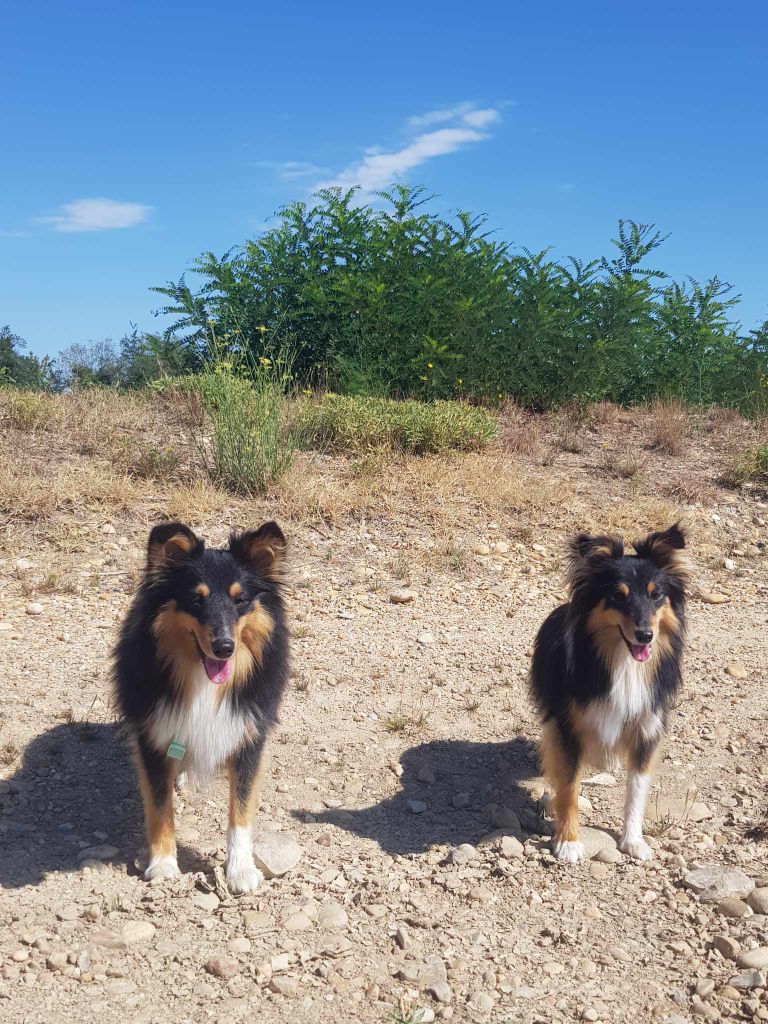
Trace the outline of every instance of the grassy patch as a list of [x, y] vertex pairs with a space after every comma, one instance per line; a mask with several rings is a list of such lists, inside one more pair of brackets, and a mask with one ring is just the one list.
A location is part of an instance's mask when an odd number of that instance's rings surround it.
[[448, 450], [469, 450], [482, 447], [494, 438], [497, 430], [494, 418], [482, 409], [451, 401], [421, 402], [413, 400], [398, 401], [384, 398], [348, 396], [327, 393], [309, 405], [300, 417], [298, 425], [299, 435], [304, 446], [344, 452], [363, 452], [379, 448], [416, 454], [437, 453]]
[[650, 411], [651, 429], [650, 446], [655, 449], [668, 455], [676, 457], [683, 455], [689, 442], [690, 428], [689, 408], [679, 401], [669, 401], [658, 401], [653, 404]]
[[729, 486], [738, 486], [749, 481], [761, 484], [768, 484], [768, 442], [748, 447], [740, 452], [734, 460], [732, 465], [723, 476], [722, 481]]

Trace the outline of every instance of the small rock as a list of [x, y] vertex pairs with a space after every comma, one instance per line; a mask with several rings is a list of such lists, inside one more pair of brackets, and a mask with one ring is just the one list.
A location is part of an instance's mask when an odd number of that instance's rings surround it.
[[196, 892], [193, 897], [193, 904], [205, 911], [212, 912], [216, 910], [220, 903], [219, 897], [213, 892], [208, 893]]
[[491, 816], [491, 823], [495, 829], [509, 829], [517, 833], [521, 834], [521, 826], [519, 818], [515, 811], [508, 807], [500, 806], [492, 811]]
[[748, 969], [760, 971], [768, 968], [768, 947], [760, 947], [741, 953], [736, 962], [738, 967]]
[[580, 830], [579, 838], [584, 848], [584, 855], [585, 859], [592, 859], [600, 851], [607, 848], [616, 849], [616, 840], [608, 833], [596, 828], [587, 827]]
[[140, 921], [128, 921], [121, 929], [120, 934], [122, 939], [126, 946], [134, 946], [148, 943], [154, 936], [156, 929], [154, 925], [147, 921], [138, 920]]
[[606, 864], [617, 864], [623, 862], [623, 857], [618, 849], [608, 846], [598, 850], [593, 859], [598, 862]]
[[694, 988], [695, 994], [704, 999], [708, 998], [715, 990], [715, 983], [712, 979], [706, 978], [701, 979], [697, 979]]
[[298, 994], [299, 988], [299, 983], [297, 978], [281, 975], [271, 979], [269, 983], [269, 987], [271, 991], [287, 997], [292, 997]]
[[412, 814], [418, 814], [424, 813], [427, 809], [427, 804], [421, 800], [413, 799], [408, 799], [407, 805]]
[[390, 602], [394, 604], [407, 604], [413, 602], [415, 599], [416, 595], [414, 591], [406, 589], [398, 589], [391, 592], [389, 596]]
[[112, 535], [116, 533], [116, 528], [110, 523], [105, 523], [101, 529], [101, 533], [105, 535]]
[[237, 937], [230, 940], [227, 945], [227, 949], [232, 953], [238, 955], [249, 953], [252, 945], [249, 939], [242, 937]]
[[611, 774], [606, 772], [600, 772], [583, 781], [583, 785], [600, 786], [612, 786], [616, 785], [616, 778]]
[[727, 674], [736, 679], [742, 680], [747, 678], [749, 674], [745, 666], [740, 662], [733, 662], [728, 664], [725, 670]]
[[754, 913], [768, 915], [768, 887], [763, 887], [755, 888], [747, 897], [747, 903]]
[[446, 1004], [451, 1002], [452, 998], [452, 991], [446, 980], [439, 980], [430, 984], [425, 987], [425, 991], [437, 1001]]
[[341, 905], [336, 903], [330, 903], [321, 907], [318, 914], [318, 922], [321, 927], [329, 929], [346, 927], [349, 921], [347, 913]]
[[266, 878], [280, 877], [295, 867], [301, 858], [302, 852], [301, 847], [294, 837], [288, 833], [282, 832], [261, 832], [254, 836], [253, 854], [256, 865], [264, 874]]
[[218, 955], [208, 960], [205, 965], [205, 970], [210, 974], [224, 980], [228, 980], [238, 974], [240, 969], [238, 962], [233, 957], [226, 955]]
[[424, 631], [419, 633], [416, 639], [419, 644], [423, 646], [431, 645], [435, 639], [434, 635], [428, 631]]
[[468, 1005], [471, 1010], [480, 1014], [487, 1014], [491, 1012], [494, 1006], [494, 1000], [492, 996], [485, 992], [481, 991], [475, 991], [470, 997], [468, 1001]]
[[488, 544], [481, 542], [475, 543], [472, 547], [473, 554], [482, 556], [486, 556], [490, 554], [490, 548]]
[[15, 561], [15, 568], [21, 572], [25, 572], [30, 570], [33, 568], [33, 564], [29, 559], [20, 558]]
[[277, 973], [285, 971], [289, 968], [291, 960], [290, 954], [286, 953], [281, 953], [279, 954], [274, 954], [270, 960], [270, 968], [273, 973]]
[[466, 792], [460, 792], [453, 795], [452, 802], [451, 800], [453, 806], [458, 809], [466, 808], [470, 802], [470, 795]]
[[286, 931], [292, 932], [305, 930], [311, 927], [312, 923], [311, 919], [303, 911], [298, 911], [288, 916], [284, 923], [284, 927]]
[[434, 770], [432, 766], [428, 764], [423, 764], [419, 769], [417, 776], [417, 781], [427, 784], [434, 784], [436, 778]]
[[712, 939], [713, 947], [719, 951], [726, 959], [735, 959], [739, 953], [741, 948], [739, 942], [728, 936], [722, 935], [717, 935]]
[[766, 986], [766, 978], [765, 974], [757, 970], [750, 970], [738, 975], [734, 976], [729, 979], [729, 985], [736, 990], [750, 990], [756, 988], [762, 988]]
[[46, 966], [49, 971], [56, 972], [63, 970], [67, 963], [67, 959], [65, 955], [61, 953], [57, 954], [53, 954], [46, 958]]
[[26, 614], [32, 616], [37, 616], [42, 615], [45, 609], [41, 603], [37, 602], [30, 602], [26, 605], [25, 610]]
[[80, 851], [77, 857], [81, 860], [89, 859], [101, 861], [110, 860], [114, 858], [119, 852], [118, 848], [106, 844], [88, 847]]
[[687, 873], [684, 877], [684, 882], [687, 887], [698, 894], [703, 901], [719, 903], [726, 897], [735, 896], [743, 899], [754, 889], [754, 882], [740, 869], [723, 865], [708, 864]]
[[624, 963], [628, 963], [632, 961], [632, 957], [629, 952], [620, 946], [613, 946], [609, 949], [609, 953], [614, 960]]
[[399, 948], [406, 950], [410, 945], [410, 938], [407, 929], [398, 926], [395, 933], [395, 941]]
[[720, 902], [716, 908], [717, 913], [726, 918], [731, 919], [739, 919], [747, 916], [750, 912], [750, 907], [748, 903], [736, 897], [730, 897]]
[[728, 596], [718, 592], [710, 592], [701, 594], [701, 600], [707, 604], [716, 605], [728, 603], [730, 599]]

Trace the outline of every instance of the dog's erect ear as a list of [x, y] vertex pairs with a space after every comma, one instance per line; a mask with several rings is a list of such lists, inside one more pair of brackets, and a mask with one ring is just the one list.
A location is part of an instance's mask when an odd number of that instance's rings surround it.
[[679, 522], [663, 531], [649, 533], [643, 540], [636, 541], [633, 545], [639, 558], [647, 558], [659, 567], [673, 570], [681, 575], [686, 575], [688, 571], [685, 557], [679, 553], [685, 548], [686, 540], [684, 531]]
[[203, 549], [204, 542], [199, 538], [185, 525], [179, 522], [170, 522], [157, 525], [150, 532], [147, 551], [147, 566], [151, 569], [163, 568], [181, 560]]
[[230, 538], [229, 548], [234, 557], [263, 577], [272, 580], [277, 580], [281, 574], [288, 542], [276, 522], [269, 521], [254, 531], [247, 531], [238, 535], [233, 534]]
[[606, 558], [621, 558], [624, 553], [624, 547], [623, 540], [619, 537], [613, 537], [606, 535], [591, 536], [585, 533], [580, 533], [573, 538], [570, 543], [571, 556], [575, 559]]

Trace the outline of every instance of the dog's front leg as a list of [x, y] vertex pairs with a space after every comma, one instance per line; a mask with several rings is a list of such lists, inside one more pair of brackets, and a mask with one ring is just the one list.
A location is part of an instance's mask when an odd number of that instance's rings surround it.
[[135, 764], [144, 808], [145, 824], [149, 861], [143, 877], [148, 881], [158, 878], [175, 878], [180, 876], [177, 860], [174, 821], [173, 796], [177, 762], [153, 749], [141, 736], [135, 742]]
[[629, 755], [623, 830], [618, 845], [621, 851], [634, 859], [644, 861], [652, 857], [652, 850], [643, 837], [643, 825], [646, 803], [653, 777], [653, 770], [658, 754], [659, 747], [656, 740], [652, 741], [639, 737]]
[[577, 736], [570, 730], [553, 719], [545, 724], [541, 741], [541, 750], [544, 773], [554, 789], [552, 804], [554, 823], [553, 853], [557, 859], [567, 863], [576, 863], [584, 857], [584, 851], [579, 836], [578, 800], [580, 784], [581, 760], [581, 748]]
[[252, 838], [253, 817], [258, 805], [264, 765], [264, 739], [260, 737], [247, 743], [232, 758], [229, 765], [229, 819], [227, 841], [226, 880], [229, 889], [234, 893], [246, 893], [255, 891], [263, 880], [263, 874], [255, 865], [253, 857]]

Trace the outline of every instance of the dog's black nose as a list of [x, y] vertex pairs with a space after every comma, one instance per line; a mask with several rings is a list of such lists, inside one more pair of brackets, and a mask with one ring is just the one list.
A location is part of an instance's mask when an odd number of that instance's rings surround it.
[[653, 639], [653, 631], [648, 629], [636, 629], [635, 634], [638, 642], [644, 644], [650, 643]]
[[234, 653], [234, 643], [231, 639], [225, 638], [217, 639], [212, 642], [212, 650], [215, 657], [221, 659], [227, 659]]

